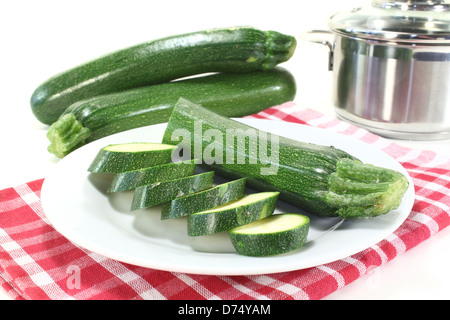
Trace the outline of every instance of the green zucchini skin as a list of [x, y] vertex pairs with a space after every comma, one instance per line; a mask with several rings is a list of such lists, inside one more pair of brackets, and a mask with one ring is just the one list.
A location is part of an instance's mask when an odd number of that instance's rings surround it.
[[110, 145], [100, 149], [96, 156], [90, 165], [87, 171], [94, 173], [117, 173], [136, 170], [151, 166], [159, 165], [169, 163], [172, 157], [172, 152], [175, 148], [175, 146], [165, 145], [157, 143], [144, 143], [146, 144], [155, 145], [160, 148], [154, 150], [126, 152], [107, 150], [112, 146], [118, 146], [116, 145]]
[[[280, 192], [264, 192], [246, 196], [233, 202], [234, 205], [239, 205], [231, 208], [227, 205], [217, 208], [214, 210], [198, 212], [188, 215], [187, 227], [189, 236], [200, 236], [207, 235], [229, 230], [255, 221], [272, 215], [275, 209], [279, 193]], [[264, 197], [260, 199], [251, 201], [247, 199], [256, 195], [263, 195]]]
[[[306, 242], [309, 231], [310, 220], [307, 216], [293, 213], [285, 213], [281, 214], [276, 214], [249, 224], [229, 230], [230, 239], [237, 252], [242, 255], [259, 257], [276, 255], [293, 251], [303, 247]], [[250, 230], [256, 226], [264, 226], [259, 233]], [[271, 228], [270, 232], [263, 228]]]
[[231, 28], [214, 29], [172, 36], [143, 43], [108, 54], [61, 73], [49, 79], [39, 86], [33, 93], [30, 100], [32, 111], [36, 118], [44, 124], [50, 124], [56, 121], [66, 108], [77, 101], [96, 96], [148, 85], [167, 82], [187, 76], [210, 72], [216, 72], [239, 73], [270, 69], [276, 65], [289, 59], [295, 51], [296, 41], [294, 37], [273, 31], [263, 31], [250, 27], [235, 27]]
[[207, 210], [230, 202], [242, 198], [245, 192], [245, 185], [246, 179], [244, 178], [235, 180], [217, 185], [209, 189], [185, 196], [177, 198], [164, 205], [161, 210], [161, 220], [164, 220], [182, 217], [197, 212]]
[[153, 184], [141, 186], [135, 189], [132, 201], [131, 208], [132, 211], [140, 209], [154, 206], [166, 203], [178, 197], [187, 195], [207, 189], [212, 187], [213, 183], [214, 171], [210, 171], [191, 176], [183, 177], [177, 179], [159, 182]]
[[[398, 207], [408, 186], [408, 182], [405, 176], [395, 171], [362, 163], [351, 155], [334, 147], [311, 144], [269, 134], [228, 118], [222, 117], [215, 113], [185, 99], [180, 99], [175, 107], [167, 126], [162, 143], [175, 144], [194, 157], [198, 148], [201, 152], [203, 165], [213, 170], [219, 175], [233, 179], [246, 176], [248, 186], [263, 191], [279, 191], [281, 199], [293, 204], [304, 210], [323, 216], [339, 216], [347, 218], [370, 217], [386, 213]], [[250, 148], [249, 138], [245, 140], [245, 148], [241, 150], [237, 140], [227, 142], [227, 132], [240, 129], [244, 134], [248, 130], [256, 132], [256, 144], [263, 148], [265, 143], [270, 153], [272, 149], [271, 141], [274, 136], [277, 158], [273, 163], [268, 163]], [[210, 129], [222, 136], [222, 148], [215, 148], [221, 158], [217, 162], [217, 155], [211, 158], [206, 150], [210, 147], [211, 141], [206, 134]], [[361, 183], [371, 186], [387, 182], [388, 188], [383, 191], [366, 188], [363, 194], [353, 191], [360, 188]], [[228, 161], [228, 154], [234, 155], [234, 160], [243, 157], [244, 161]], [[345, 186], [336, 179], [329, 178], [336, 176], [348, 181]], [[189, 137], [176, 136], [183, 129]], [[272, 173], [261, 170], [272, 167]], [[203, 134], [194, 134], [199, 130]]]
[[146, 168], [115, 174], [109, 187], [108, 192], [116, 192], [134, 189], [140, 186], [187, 176], [193, 175], [196, 168], [196, 160], [189, 161], [183, 161], [153, 166]]
[[269, 107], [293, 100], [296, 94], [296, 83], [292, 74], [287, 70], [280, 67], [276, 67], [266, 71], [260, 71], [243, 74], [215, 74], [129, 90], [123, 92], [100, 96], [74, 103], [62, 114], [61, 118], [50, 127], [47, 136], [50, 142], [48, 150], [52, 153], [61, 158], [80, 146], [103, 137], [126, 130], [159, 123], [167, 122], [179, 97], [183, 97], [227, 117], [239, 117], [256, 113]]

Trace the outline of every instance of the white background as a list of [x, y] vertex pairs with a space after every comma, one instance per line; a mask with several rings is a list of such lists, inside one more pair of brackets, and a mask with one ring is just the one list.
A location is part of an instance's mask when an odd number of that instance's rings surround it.
[[[29, 102], [32, 92], [39, 84], [55, 74], [103, 54], [145, 41], [176, 34], [213, 28], [247, 25], [263, 29], [272, 29], [298, 37], [302, 32], [312, 29], [327, 29], [327, 20], [333, 13], [359, 6], [370, 4], [370, 1], [341, 0], [303, 1], [286, 0], [270, 1], [263, 0], [191, 1], [99, 1], [95, 0], [61, 1], [0, 1], [0, 30], [1, 34], [0, 65], [0, 133], [2, 150], [0, 172], [0, 189], [45, 177], [58, 160], [47, 152], [46, 126], [38, 122], [31, 113]], [[372, 271], [366, 276], [330, 295], [326, 299], [450, 299], [450, 232], [448, 228], [401, 256]], [[334, 115], [330, 98], [330, 74], [327, 70], [327, 49], [320, 45], [307, 43], [299, 40], [297, 50], [292, 60], [284, 64], [296, 77], [298, 88], [296, 103]], [[414, 142], [400, 141], [403, 145], [436, 150], [450, 155], [450, 140], [434, 142]], [[5, 293], [0, 290], [0, 298], [10, 299]]]

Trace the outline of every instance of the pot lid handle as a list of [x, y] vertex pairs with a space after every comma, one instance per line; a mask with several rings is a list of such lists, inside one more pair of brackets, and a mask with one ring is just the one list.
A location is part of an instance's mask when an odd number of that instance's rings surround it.
[[374, 7], [387, 9], [391, 9], [391, 8], [403, 10], [422, 11], [450, 11], [450, 5], [446, 4], [446, 0], [402, 0], [394, 1], [372, 0], [372, 6]]

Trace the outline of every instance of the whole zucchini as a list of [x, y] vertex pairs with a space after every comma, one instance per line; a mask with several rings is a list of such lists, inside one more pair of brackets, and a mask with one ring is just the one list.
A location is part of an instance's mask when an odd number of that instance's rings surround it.
[[[398, 207], [408, 186], [408, 182], [404, 175], [396, 171], [362, 163], [351, 155], [337, 148], [301, 142], [283, 137], [269, 134], [228, 118], [223, 117], [185, 99], [180, 99], [176, 105], [168, 123], [163, 139], [163, 143], [177, 145], [192, 158], [202, 159], [202, 163], [220, 175], [233, 179], [246, 176], [248, 186], [264, 191], [280, 191], [280, 198], [297, 206], [304, 210], [324, 216], [340, 216], [345, 218], [368, 217], [384, 214]], [[268, 159], [258, 148], [270, 150], [271, 156], [275, 153], [276, 158]]]
[[235, 28], [215, 29], [173, 36], [144, 43], [108, 54], [52, 77], [37, 88], [31, 97], [31, 105], [32, 111], [38, 120], [46, 124], [54, 123], [68, 106], [77, 101], [99, 95], [111, 93], [147, 85], [161, 83], [187, 76], [210, 72], [222, 72], [239, 73], [270, 69], [280, 63], [289, 59], [295, 51], [296, 41], [294, 37], [273, 31], [263, 31], [249, 27], [233, 27]]
[[272, 69], [242, 74], [226, 74], [220, 73], [128, 90], [118, 93], [100, 96], [78, 102], [68, 107], [59, 120], [50, 127], [47, 135], [50, 142], [49, 151], [59, 157], [63, 157], [78, 147], [102, 137], [126, 130], [148, 125], [167, 122], [174, 106], [180, 97], [184, 97], [218, 113], [227, 117], [239, 117], [255, 113], [267, 108], [294, 99], [296, 92], [295, 80], [290, 72], [280, 67], [276, 67]]

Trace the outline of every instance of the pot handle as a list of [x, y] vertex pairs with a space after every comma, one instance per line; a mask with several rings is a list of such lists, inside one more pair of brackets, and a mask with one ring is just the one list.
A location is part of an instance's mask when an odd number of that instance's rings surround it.
[[332, 42], [317, 35], [327, 35], [328, 37], [332, 36], [332, 35], [331, 31], [323, 30], [310, 30], [299, 35], [300, 39], [310, 42], [315, 43], [321, 44], [327, 46], [329, 50], [328, 70], [331, 71], [333, 70], [333, 63], [334, 53], [333, 46]]

